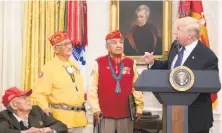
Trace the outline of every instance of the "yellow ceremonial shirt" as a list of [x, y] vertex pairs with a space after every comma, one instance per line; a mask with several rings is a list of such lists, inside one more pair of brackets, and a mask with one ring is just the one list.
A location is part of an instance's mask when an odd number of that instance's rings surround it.
[[[96, 61], [94, 64], [93, 72], [92, 70], [91, 76], [90, 87], [88, 91], [87, 97], [89, 101], [92, 108], [93, 113], [100, 111], [101, 111], [100, 109], [98, 95], [98, 81], [99, 75], [98, 68], [98, 64]], [[137, 112], [138, 113], [142, 114], [144, 107], [144, 97], [142, 93], [143, 92], [137, 91], [134, 90], [136, 89], [132, 88], [133, 89], [133, 93], [135, 100]], [[133, 65], [134, 72], [133, 83], [135, 82], [138, 77], [138, 74], [136, 68], [136, 64], [134, 61], [134, 67]]]
[[[85, 103], [84, 96], [84, 90], [83, 79], [80, 73], [79, 69], [75, 63], [71, 61], [64, 61], [60, 60], [57, 56], [53, 60], [46, 64], [44, 68], [40, 74], [37, 83], [34, 87], [32, 97], [32, 103], [38, 105], [43, 109], [49, 108], [51, 109], [54, 117], [59, 120], [66, 124], [68, 128], [77, 127], [82, 127], [87, 125], [87, 121], [85, 112], [83, 111], [78, 112], [59, 109], [50, 108], [49, 104], [64, 104], [72, 106], [81, 106]], [[77, 86], [78, 92], [76, 89], [73, 82], [72, 83], [72, 79], [66, 70], [67, 65], [68, 66], [72, 66], [71, 67], [74, 71], [75, 83]]]

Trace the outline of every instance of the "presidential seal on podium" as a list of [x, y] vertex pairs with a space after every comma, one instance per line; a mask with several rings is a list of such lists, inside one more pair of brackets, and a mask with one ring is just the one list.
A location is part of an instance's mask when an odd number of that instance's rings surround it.
[[170, 72], [170, 74], [169, 79], [170, 83], [175, 90], [180, 91], [186, 91], [188, 90], [193, 86], [195, 78], [193, 73], [192, 70], [185, 66], [179, 66], [175, 68]]

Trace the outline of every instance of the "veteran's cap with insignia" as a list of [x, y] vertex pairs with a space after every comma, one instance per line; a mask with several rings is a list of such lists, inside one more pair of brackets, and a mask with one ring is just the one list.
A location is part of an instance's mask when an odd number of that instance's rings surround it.
[[107, 41], [108, 41], [112, 39], [122, 39], [123, 37], [120, 32], [119, 30], [115, 30], [111, 32], [107, 34], [107, 35], [105, 39]]
[[49, 36], [49, 40], [52, 46], [58, 43], [68, 39], [68, 36], [66, 32], [64, 31], [59, 31], [61, 32], [57, 32], [50, 37]]
[[14, 86], [15, 87], [12, 87], [6, 90], [4, 95], [2, 97], [2, 102], [4, 106], [7, 106], [10, 102], [11, 101], [15, 98], [17, 97], [26, 96], [30, 96], [32, 93], [32, 89], [26, 90], [28, 91], [23, 91]]

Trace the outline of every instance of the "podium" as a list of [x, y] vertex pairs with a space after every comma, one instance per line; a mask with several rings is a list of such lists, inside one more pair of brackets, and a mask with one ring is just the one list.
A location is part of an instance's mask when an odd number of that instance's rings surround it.
[[[192, 86], [189, 90], [185, 91], [179, 91], [172, 87], [169, 78], [171, 71], [172, 70], [144, 70], [140, 75], [134, 85], [134, 88], [138, 91], [148, 92], [152, 92], [159, 102], [165, 106], [163, 110], [163, 117], [164, 115], [163, 123], [163, 127], [164, 133], [188, 133], [188, 106], [192, 104], [194, 100], [198, 97], [200, 93], [216, 93], [220, 90], [221, 86], [219, 78], [218, 71], [214, 70], [194, 70], [192, 71], [194, 76], [194, 82]], [[180, 122], [176, 122], [171, 118], [173, 118], [172, 114], [173, 110], [174, 107], [178, 107], [182, 113], [179, 114], [182, 119]], [[178, 131], [175, 127], [181, 127]], [[174, 128], [175, 130], [171, 130]], [[182, 132], [181, 130], [182, 127]]]

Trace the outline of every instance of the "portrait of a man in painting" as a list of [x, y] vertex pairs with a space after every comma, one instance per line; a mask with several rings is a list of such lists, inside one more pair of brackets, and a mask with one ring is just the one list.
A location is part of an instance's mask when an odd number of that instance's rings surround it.
[[[136, 22], [131, 25], [133, 26], [130, 26], [128, 31], [125, 33], [125, 37], [124, 50], [126, 55], [133, 56], [143, 55], [146, 52], [154, 52], [154, 54], [159, 55], [162, 53], [162, 40], [161, 33], [158, 33], [162, 30], [158, 30], [156, 26], [153, 23], [155, 23], [149, 20], [151, 13], [151, 11], [148, 5], [142, 4], [137, 7], [135, 11], [136, 21]], [[161, 23], [160, 24], [159, 26], [157, 23], [157, 25], [159, 29], [162, 28]], [[161, 12], [162, 12], [161, 8], [160, 11]], [[121, 30], [121, 26], [120, 24], [120, 28]], [[161, 18], [159, 18], [160, 20], [161, 21]], [[160, 6], [162, 6], [161, 3]], [[161, 17], [160, 14], [159, 17]]]
[[139, 60], [141, 56], [143, 56], [145, 52], [154, 52], [154, 57], [157, 59], [166, 59], [168, 54], [171, 43], [172, 37], [172, 23], [171, 19], [172, 15], [172, 3], [168, 1], [120, 1], [116, 0], [110, 2], [110, 31], [118, 29], [120, 30], [124, 37], [124, 54], [129, 57], [137, 60], [137, 64], [144, 64]]

